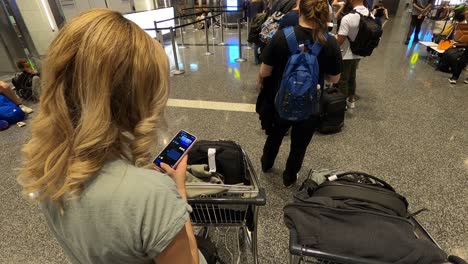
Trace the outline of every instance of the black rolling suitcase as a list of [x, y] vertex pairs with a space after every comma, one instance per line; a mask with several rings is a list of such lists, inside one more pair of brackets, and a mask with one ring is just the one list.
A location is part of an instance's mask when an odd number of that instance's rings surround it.
[[346, 96], [341, 93], [338, 88], [333, 87], [325, 89], [322, 95], [322, 102], [321, 121], [319, 129], [319, 132], [325, 134], [336, 133], [341, 131], [344, 125], [344, 119], [346, 108]]

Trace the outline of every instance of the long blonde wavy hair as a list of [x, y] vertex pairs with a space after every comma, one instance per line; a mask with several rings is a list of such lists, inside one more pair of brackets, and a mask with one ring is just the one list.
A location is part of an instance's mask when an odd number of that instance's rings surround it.
[[49, 48], [42, 75], [42, 92], [38, 116], [32, 121], [32, 139], [22, 148], [25, 160], [18, 180], [25, 194], [39, 193], [38, 200], [50, 199], [55, 202], [61, 202], [66, 194], [79, 194], [83, 189], [85, 182], [98, 172], [106, 161], [112, 156], [128, 159], [137, 166], [141, 167], [150, 163], [151, 156], [149, 150], [156, 137], [155, 130], [160, 120], [167, 101], [168, 93], [168, 64], [166, 55], [160, 44], [154, 40], [135, 24], [125, 18], [119, 13], [105, 9], [96, 9], [81, 14], [64, 27]]

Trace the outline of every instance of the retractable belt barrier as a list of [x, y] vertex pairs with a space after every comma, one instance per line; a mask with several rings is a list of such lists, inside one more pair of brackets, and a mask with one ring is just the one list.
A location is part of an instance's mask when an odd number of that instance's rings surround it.
[[[177, 54], [177, 48], [175, 42], [175, 32], [178, 28], [180, 30], [181, 40], [181, 46], [178, 47], [182, 49], [188, 48], [184, 42], [184, 32], [183, 28], [192, 25], [202, 22], [204, 23], [205, 39], [206, 52], [203, 54], [207, 56], [215, 54], [210, 51], [209, 47], [208, 28], [208, 19], [212, 27], [212, 40], [216, 39], [215, 35], [214, 22], [216, 17], [221, 16], [220, 22], [221, 34], [221, 41], [218, 45], [222, 46], [227, 45], [224, 41], [224, 28], [223, 21], [224, 19], [223, 14], [231, 12], [240, 12], [244, 10], [217, 10], [218, 13], [206, 17], [202, 19], [198, 19], [192, 22], [181, 24], [181, 19], [185, 19], [183, 18], [202, 14], [205, 12], [200, 12], [192, 14], [179, 16], [174, 18], [157, 21], [154, 21], [154, 28], [143, 29], [146, 30], [156, 30], [156, 38], [159, 42], [163, 43], [163, 37], [159, 37], [159, 33], [163, 30], [170, 30], [171, 42], [176, 70], [171, 72], [175, 75], [185, 74], [185, 71], [180, 69]], [[242, 57], [242, 46], [241, 31], [242, 21], [246, 20], [248, 29], [249, 22], [247, 17], [244, 17], [237, 20], [238, 32], [238, 37], [239, 57], [234, 61], [239, 62], [243, 62], [248, 61]], [[168, 21], [177, 20], [179, 25], [168, 27], [158, 27], [158, 23], [167, 22]], [[209, 9], [223, 8], [225, 7], [213, 7]], [[196, 9], [194, 8], [188, 8], [186, 9], [181, 9], [183, 10]]]

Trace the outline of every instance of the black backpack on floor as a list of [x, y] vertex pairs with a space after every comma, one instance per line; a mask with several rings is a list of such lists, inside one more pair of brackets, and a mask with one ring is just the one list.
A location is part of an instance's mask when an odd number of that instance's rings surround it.
[[349, 13], [352, 14], [357, 14], [360, 16], [359, 29], [358, 34], [353, 42], [348, 36], [348, 40], [350, 41], [350, 47], [353, 53], [354, 54], [365, 57], [371, 55], [373, 51], [378, 45], [382, 35], [382, 29], [381, 27], [372, 16], [370, 12], [368, 16], [365, 16], [355, 10], [354, 10]]
[[323, 134], [327, 134], [340, 132], [344, 125], [344, 120], [346, 108], [346, 96], [340, 92], [340, 90], [335, 87], [331, 87], [324, 90], [321, 100], [321, 122], [319, 128], [319, 132]]
[[24, 72], [20, 74], [16, 74], [12, 80], [12, 83], [15, 87], [17, 95], [21, 98], [28, 101], [35, 101], [33, 96], [32, 87], [32, 79], [35, 76]]

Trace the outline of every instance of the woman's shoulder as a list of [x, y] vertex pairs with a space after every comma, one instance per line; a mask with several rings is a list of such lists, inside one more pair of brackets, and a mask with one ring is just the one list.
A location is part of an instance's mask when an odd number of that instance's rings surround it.
[[171, 194], [176, 190], [176, 186], [174, 182], [170, 177], [152, 169], [139, 168], [124, 160], [118, 159], [107, 162], [106, 164], [105, 164], [95, 179], [93, 184], [96, 189], [103, 190], [111, 189], [125, 196], [126, 195], [133, 197], [132, 199], [136, 199], [141, 198], [146, 199], [148, 195], [152, 196], [157, 195], [162, 196]]

